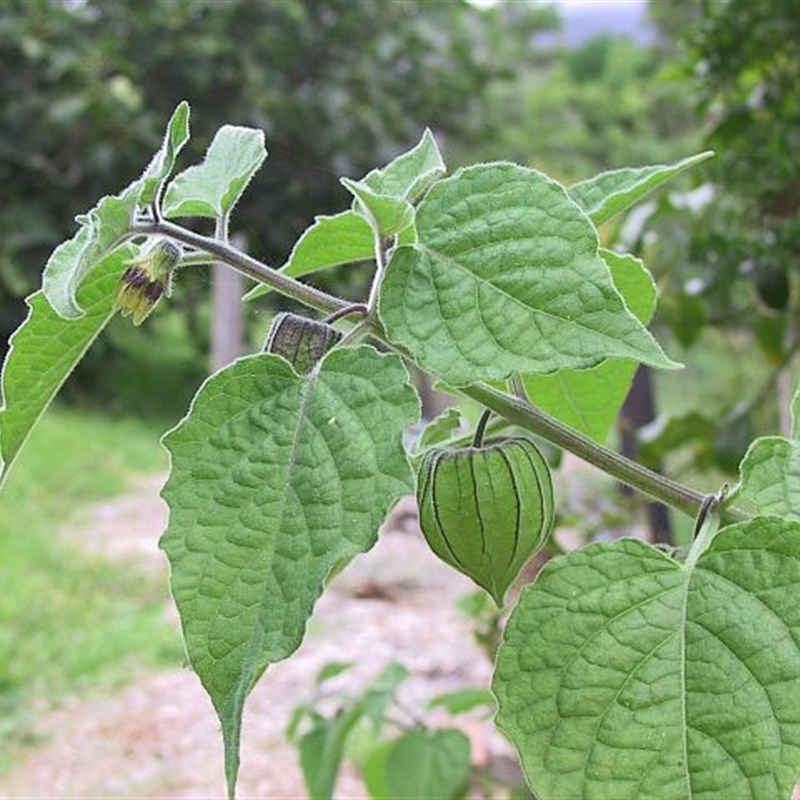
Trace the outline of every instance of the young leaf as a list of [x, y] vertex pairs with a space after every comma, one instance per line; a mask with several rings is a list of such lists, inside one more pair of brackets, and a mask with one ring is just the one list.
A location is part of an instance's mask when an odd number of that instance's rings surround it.
[[627, 309], [613, 285], [607, 266], [598, 255], [597, 234], [592, 224], [558, 184], [538, 172], [512, 164], [498, 163], [467, 168], [433, 186], [417, 209], [416, 224], [419, 241], [414, 247], [399, 247], [391, 257], [381, 287], [378, 310], [389, 340], [408, 349], [423, 367], [454, 387], [485, 380], [506, 378], [513, 373], [542, 373], [592, 367], [608, 358], [627, 357], [661, 368], [675, 367], [641, 323]]
[[364, 347], [331, 350], [316, 369], [301, 378], [284, 359], [268, 353], [243, 358], [205, 381], [188, 415], [163, 441], [172, 455], [172, 473], [162, 493], [170, 508], [170, 523], [160, 543], [171, 561], [172, 592], [180, 613], [188, 655], [221, 720], [225, 747], [226, 773], [231, 795], [237, 772], [241, 717], [246, 695], [269, 664], [288, 657], [300, 643], [306, 623], [331, 567], [338, 561], [369, 549], [376, 540], [377, 530], [392, 504], [412, 487], [411, 472], [402, 447], [402, 431], [419, 417], [418, 401], [399, 358]]
[[162, 187], [172, 172], [177, 156], [189, 138], [189, 124], [190, 108], [187, 102], [183, 101], [176, 108], [168, 124], [161, 147], [157, 152], [144, 172], [141, 179], [141, 193], [138, 199], [140, 205], [146, 206], [152, 203], [159, 195]]
[[85, 313], [75, 297], [78, 289], [93, 269], [111, 252], [120, 246], [129, 230], [142, 185], [137, 181], [125, 189], [120, 195], [104, 197], [88, 214], [79, 218], [81, 226], [75, 236], [57, 247], [46, 264], [43, 275], [42, 290], [49, 303], [58, 314], [65, 319], [77, 319]]
[[368, 760], [365, 766], [364, 775], [370, 797], [385, 800], [407, 800], [414, 798], [429, 800], [453, 800], [462, 796], [470, 775], [470, 742], [463, 733], [454, 729], [429, 730], [424, 729], [409, 732], [377, 749]]
[[740, 491], [742, 497], [752, 502], [759, 514], [769, 514], [800, 522], [800, 442], [776, 436], [758, 438], [751, 444], [740, 465], [741, 484]]
[[800, 577], [800, 525], [773, 517], [760, 517], [721, 530], [693, 566], [679, 563], [641, 541], [629, 539], [586, 547], [548, 564], [533, 585], [525, 588], [507, 626], [498, 657], [493, 687], [499, 703], [497, 723], [519, 750], [523, 769], [534, 792], [539, 798], [606, 797], [618, 799], [712, 797], [789, 797], [800, 765], [800, 630], [796, 590]]
[[[279, 270], [288, 275], [296, 277], [340, 265], [373, 259], [375, 252], [375, 238], [369, 223], [362, 215], [350, 210], [331, 216], [318, 216], [313, 223], [301, 236], [295, 245], [288, 262]], [[244, 298], [248, 302], [271, 291], [271, 287], [261, 283], [248, 292]]]
[[208, 149], [203, 162], [178, 174], [168, 186], [164, 199], [163, 212], [166, 217], [202, 217], [219, 218], [230, 212], [267, 156], [263, 131], [238, 126], [226, 125], [218, 130]]
[[444, 176], [446, 167], [430, 130], [426, 129], [420, 142], [413, 148], [395, 159], [383, 168], [373, 170], [360, 181], [377, 194], [390, 196], [413, 202], [421, 196], [431, 183]]
[[[611, 359], [589, 370], [564, 370], [547, 375], [523, 375], [523, 381], [528, 394], [541, 409], [599, 442], [605, 441], [631, 385], [638, 364], [630, 359]], [[655, 309], [656, 299], [656, 288], [651, 276], [639, 259], [629, 255], [621, 255], [608, 250], [601, 250], [600, 254], [609, 267], [615, 287], [625, 301], [628, 308], [643, 325], [648, 325]]]
[[645, 196], [665, 182], [680, 173], [713, 156], [713, 152], [707, 151], [684, 159], [672, 165], [659, 165], [636, 168], [628, 168], [602, 173], [590, 179], [578, 183], [568, 188], [568, 194], [586, 213], [597, 226], [638, 202]]
[[342, 178], [341, 182], [356, 198], [357, 210], [363, 214], [377, 234], [382, 237], [393, 235], [409, 227], [413, 221], [414, 211], [410, 203], [402, 199], [388, 195], [377, 194], [364, 183]]
[[[129, 246], [116, 251], [104, 259], [79, 289], [78, 300], [87, 312], [79, 319], [65, 320], [55, 312], [40, 291], [28, 298], [29, 313], [26, 320], [11, 337], [2, 375], [2, 392], [3, 406], [0, 410], [0, 483], [4, 480], [15, 458], [31, 430], [85, 352], [113, 315], [118, 282], [128, 259], [134, 255], [136, 249]], [[68, 251], [70, 245], [77, 248], [74, 238], [62, 246]]]

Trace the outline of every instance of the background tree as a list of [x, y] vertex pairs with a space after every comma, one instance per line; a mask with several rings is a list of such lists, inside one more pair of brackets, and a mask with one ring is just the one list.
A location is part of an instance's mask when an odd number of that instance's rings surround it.
[[[199, 121], [187, 159], [198, 160], [219, 120], [265, 129], [270, 153], [265, 177], [249, 189], [247, 205], [238, 211], [237, 224], [254, 252], [278, 267], [314, 214], [339, 210], [349, 202], [337, 176], [358, 176], [418, 139], [427, 124], [443, 142], [464, 152], [485, 136], [490, 120], [483, 97], [491, 81], [508, 79], [526, 64], [522, 50], [496, 46], [523, 34], [529, 52], [529, 37], [555, 23], [554, 13], [522, 3], [480, 11], [462, 0], [432, 3], [421, 0], [360, 0], [287, 0], [279, 3], [203, 0], [144, 0], [135, 4], [113, 0], [91, 0], [78, 4], [52, 0], [11, 0], [0, 5], [0, 59], [5, 66], [0, 81], [4, 102], [0, 114], [0, 177], [4, 191], [0, 227], [0, 339], [4, 340], [25, 312], [20, 300], [37, 285], [42, 267], [54, 244], [70, 233], [73, 208], [90, 207], [108, 186], [130, 182], [129, 165], [157, 146], [161, 122], [180, 99], [191, 101]], [[202, 376], [207, 343], [205, 280], [186, 275], [181, 330], [171, 338], [170, 370], [159, 370], [150, 385], [186, 385], [185, 369]], [[155, 367], [127, 330], [117, 328], [72, 383], [73, 392], [87, 381], [111, 384], [117, 394], [124, 375], [137, 374], [141, 386]], [[358, 276], [340, 275], [340, 289], [359, 285]], [[187, 395], [168, 391], [180, 408]], [[92, 395], [103, 397], [103, 387], [95, 385]], [[147, 396], [134, 400], [140, 411]], [[154, 326], [177, 323], [153, 319]]]

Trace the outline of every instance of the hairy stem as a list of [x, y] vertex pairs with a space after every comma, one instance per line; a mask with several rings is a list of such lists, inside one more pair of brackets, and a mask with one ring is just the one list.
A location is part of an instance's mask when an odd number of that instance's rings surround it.
[[268, 284], [283, 294], [308, 306], [324, 312], [334, 312], [349, 306], [348, 302], [300, 282], [269, 267], [260, 261], [217, 239], [196, 233], [176, 224], [163, 220], [159, 221], [137, 222], [132, 229], [132, 234], [164, 235], [188, 245], [202, 252], [215, 256], [218, 260], [259, 281]]
[[[602, 446], [564, 425], [528, 403], [484, 384], [474, 384], [460, 390], [465, 394], [511, 422], [538, 435], [556, 445], [590, 463], [617, 479], [670, 506], [675, 508], [692, 517], [697, 515], [706, 499], [705, 495], [650, 470], [616, 452]], [[751, 516], [737, 507], [728, 507], [721, 510], [721, 515], [727, 522], [743, 521]]]

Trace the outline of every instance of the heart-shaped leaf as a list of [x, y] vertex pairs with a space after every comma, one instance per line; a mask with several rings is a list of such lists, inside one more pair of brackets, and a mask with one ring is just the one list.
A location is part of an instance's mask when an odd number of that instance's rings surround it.
[[333, 349], [309, 375], [299, 376], [283, 358], [269, 353], [241, 359], [210, 378], [201, 388], [187, 417], [163, 440], [172, 455], [172, 473], [162, 493], [170, 508], [169, 527], [160, 541], [172, 564], [172, 591], [180, 613], [188, 655], [222, 722], [229, 790], [232, 795], [238, 766], [239, 736], [244, 699], [267, 666], [290, 655], [300, 644], [307, 619], [334, 564], [370, 548], [376, 540], [378, 529], [391, 505], [412, 487], [410, 469], [402, 445], [402, 431], [418, 418], [418, 401], [399, 358], [366, 347]]
[[454, 387], [482, 380], [506, 378], [513, 373], [543, 373], [594, 366], [609, 357], [631, 358], [658, 367], [676, 367], [626, 306], [615, 289], [608, 268], [598, 254], [598, 237], [591, 222], [558, 184], [538, 172], [513, 164], [495, 163], [465, 169], [433, 186], [420, 204], [416, 214], [417, 245], [397, 248], [390, 260], [380, 290], [379, 313], [389, 339], [410, 351], [423, 367]]
[[800, 583], [800, 525], [774, 517], [761, 517], [723, 529], [694, 563], [680, 563], [641, 541], [627, 539], [587, 547], [551, 562], [524, 592], [508, 623], [498, 657], [493, 688], [499, 701], [498, 724], [518, 748], [525, 774], [538, 798], [592, 797], [619, 800], [698, 798], [788, 798], [800, 767], [800, 614], [796, 588]]

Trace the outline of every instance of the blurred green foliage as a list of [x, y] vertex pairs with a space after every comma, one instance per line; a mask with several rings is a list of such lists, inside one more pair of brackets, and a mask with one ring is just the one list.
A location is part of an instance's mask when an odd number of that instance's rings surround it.
[[[72, 233], [72, 218], [133, 179], [144, 155], [157, 148], [164, 121], [180, 99], [191, 101], [195, 128], [183, 163], [199, 161], [214, 131], [224, 122], [265, 129], [270, 156], [263, 173], [255, 179], [234, 219], [235, 229], [246, 234], [249, 250], [276, 266], [286, 259], [296, 238], [317, 214], [339, 210], [349, 202], [338, 176], [358, 177], [417, 140], [427, 124], [445, 144], [468, 149], [486, 136], [490, 121], [484, 94], [489, 83], [508, 80], [528, 63], [527, 46], [533, 34], [556, 24], [553, 11], [515, 3], [481, 11], [462, 0], [431, 3], [424, 0], [284, 0], [275, 3], [240, 0], [81, 0], [9, 0], [0, 4], [0, 90], [4, 99], [0, 109], [0, 343], [25, 316], [21, 299], [38, 285], [42, 268], [53, 246]], [[140, 362], [130, 338], [121, 333], [106, 338], [67, 385], [67, 397], [116, 397], [123, 405], [134, 382], [141, 382], [152, 368]], [[183, 312], [189, 352], [173, 362], [174, 381], [191, 393], [205, 370], [207, 273], [182, 276], [169, 310]], [[354, 295], [364, 291], [357, 268], [334, 278], [340, 293]], [[111, 382], [107, 368], [123, 353], [125, 366]]]

